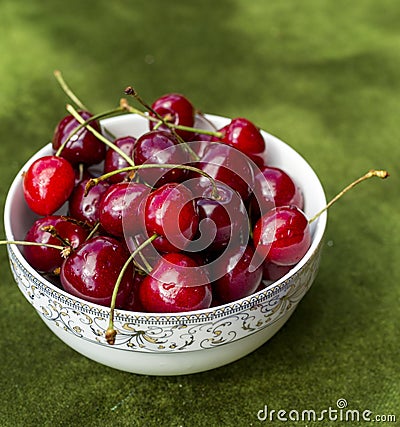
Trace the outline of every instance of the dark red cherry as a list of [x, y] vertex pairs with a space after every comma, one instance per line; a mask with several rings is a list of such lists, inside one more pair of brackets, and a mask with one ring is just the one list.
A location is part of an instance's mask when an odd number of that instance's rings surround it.
[[[236, 149], [224, 144], [218, 143], [211, 143], [204, 151], [204, 155], [200, 161], [196, 163], [196, 166], [216, 180], [222, 182], [238, 192], [244, 201], [250, 196], [254, 186], [254, 172], [247, 156]], [[210, 182], [208, 178], [200, 175], [199, 180], [205, 186], [210, 186]]]
[[[212, 197], [213, 188], [210, 186], [205, 187], [199, 186], [195, 186], [192, 193], [197, 196], [196, 201], [197, 208], [199, 215], [199, 231], [195, 238], [189, 245], [187, 250], [194, 252], [198, 252], [204, 249], [208, 251], [217, 251], [222, 250], [230, 244], [236, 246], [246, 243], [248, 239], [249, 227], [247, 212], [243, 201], [237, 192], [222, 182], [217, 182], [216, 185], [219, 197], [218, 200]], [[190, 180], [187, 184], [190, 185]]]
[[89, 179], [84, 179], [74, 189], [69, 199], [69, 215], [80, 221], [85, 222], [90, 225], [94, 225], [99, 219], [100, 214], [99, 209], [100, 203], [102, 196], [110, 185], [106, 181], [101, 181], [96, 185], [90, 188], [87, 194], [85, 195], [86, 184], [88, 183]]
[[[129, 257], [129, 253], [123, 244], [116, 239], [110, 237], [98, 236], [90, 239], [84, 243], [67, 258], [62, 265], [60, 275], [61, 283], [64, 290], [75, 296], [94, 303], [106, 306], [110, 305], [114, 287], [122, 268]], [[126, 303], [134, 284], [134, 272], [131, 263], [124, 274], [117, 296], [117, 300], [116, 307], [122, 307]]]
[[141, 284], [145, 277], [145, 275], [139, 274], [137, 271], [134, 276], [132, 288], [123, 305], [122, 309], [130, 311], [140, 312], [144, 312], [145, 310], [142, 305], [140, 301], [139, 294], [139, 289]]
[[266, 213], [271, 209], [275, 207], [294, 205], [302, 209], [304, 208], [303, 195], [299, 187], [294, 182], [288, 173], [277, 167], [262, 167], [255, 176], [255, 180], [254, 191], [250, 200], [252, 219], [257, 220], [261, 215]]
[[147, 198], [145, 205], [145, 221], [147, 232], [151, 237], [154, 233], [166, 237], [170, 243], [180, 249], [183, 249], [196, 234], [199, 220], [196, 205], [191, 191], [183, 185], [175, 183], [168, 183], [153, 191]]
[[272, 209], [259, 219], [253, 229], [253, 239], [257, 254], [262, 257], [267, 261], [280, 265], [287, 266], [295, 264], [302, 259], [310, 247], [311, 241], [311, 237], [309, 223], [304, 213], [297, 206], [284, 206]]
[[69, 162], [61, 157], [53, 156], [45, 156], [36, 160], [23, 175], [23, 189], [25, 200], [32, 211], [40, 215], [44, 216], [52, 214], [58, 210], [66, 201], [69, 197], [74, 187], [75, 181], [75, 173], [73, 168]]
[[[190, 127], [193, 127], [194, 123], [195, 113], [194, 108], [190, 101], [183, 95], [176, 93], [172, 93], [161, 96], [152, 105], [152, 109], [158, 113], [164, 120], [175, 125], [182, 125]], [[189, 131], [176, 130], [177, 134], [185, 140], [191, 137], [191, 132]], [[156, 122], [150, 121], [150, 130], [154, 128]], [[154, 113], [150, 112], [150, 116], [157, 117]], [[163, 124], [160, 129], [168, 129]]]
[[[179, 143], [178, 139], [170, 133], [165, 131], [158, 130], [145, 133], [139, 137], [135, 144], [133, 154], [135, 165], [152, 164], [184, 164], [190, 162], [190, 157], [184, 145]], [[137, 171], [137, 175], [143, 180], [153, 186], [160, 186], [169, 182], [180, 182], [184, 180], [188, 174], [187, 170], [179, 169], [168, 169], [160, 167], [152, 169], [144, 169]]]
[[263, 279], [274, 282], [280, 279], [290, 271], [294, 266], [295, 265], [290, 265], [286, 266], [278, 265], [272, 262], [265, 261], [263, 264]]
[[171, 243], [166, 236], [160, 235], [152, 242], [152, 244], [156, 250], [162, 253], [179, 252], [183, 249], [182, 248]]
[[220, 303], [228, 303], [252, 295], [257, 289], [262, 279], [263, 270], [263, 266], [254, 256], [254, 250], [249, 246], [245, 247], [237, 247], [231, 250], [228, 257], [221, 258], [222, 262], [216, 263], [215, 273], [218, 279], [214, 281], [212, 285], [217, 299]]
[[256, 127], [250, 120], [243, 118], [233, 118], [231, 122], [219, 131], [224, 135], [221, 139], [223, 142], [239, 150], [248, 156], [259, 166], [265, 165], [263, 155], [265, 148], [265, 141], [258, 127]]
[[211, 286], [208, 282], [208, 277], [204, 270], [191, 258], [181, 253], [170, 253], [162, 256], [155, 266], [150, 275], [146, 276], [140, 286], [139, 291], [140, 302], [147, 312], [184, 312], [209, 308], [212, 301], [212, 293]]
[[[71, 221], [66, 217], [55, 215], [41, 218], [35, 221], [26, 234], [25, 241], [39, 243], [47, 245], [48, 244], [61, 246], [65, 246], [66, 241], [72, 248], [76, 248], [85, 241], [89, 233], [88, 229]], [[61, 255], [61, 251], [57, 249], [44, 246], [23, 246], [23, 252], [26, 259], [31, 266], [40, 272], [51, 273], [55, 270], [60, 267], [64, 259]], [[50, 226], [53, 227], [62, 240], [54, 236], [45, 228]]]
[[[141, 207], [144, 199], [150, 192], [150, 188], [143, 184], [131, 182], [120, 182], [110, 186], [102, 195], [99, 207], [99, 220], [101, 225], [106, 232], [117, 237], [122, 237], [125, 231], [128, 235], [136, 234], [144, 225], [144, 220], [143, 211]], [[140, 218], [142, 218], [142, 224], [140, 224]]]
[[[104, 173], [106, 173], [124, 168], [125, 167], [129, 166], [128, 162], [118, 153], [113, 149], [109, 148], [106, 153], [105, 157], [104, 166]], [[114, 145], [121, 149], [125, 154], [132, 158], [134, 146], [137, 139], [131, 136], [126, 136], [117, 139], [114, 141]], [[108, 179], [110, 183], [115, 183], [123, 181], [129, 172], [122, 172], [112, 176]]]
[[[88, 165], [96, 164], [104, 160], [106, 152], [106, 145], [95, 136], [91, 132], [85, 128], [82, 128], [70, 139], [62, 151], [61, 156], [65, 158], [74, 165], [81, 163]], [[57, 151], [70, 135], [80, 124], [72, 115], [67, 115], [57, 125], [53, 136], [52, 145], [54, 150]], [[82, 111], [78, 113], [85, 121], [92, 117], [92, 114], [86, 111]], [[100, 132], [100, 127], [97, 121], [93, 121], [89, 125], [99, 132]]]

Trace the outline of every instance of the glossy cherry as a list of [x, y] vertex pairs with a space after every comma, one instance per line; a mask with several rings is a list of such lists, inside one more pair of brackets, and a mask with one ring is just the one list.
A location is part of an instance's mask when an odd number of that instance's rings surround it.
[[193, 259], [188, 256], [181, 253], [170, 253], [162, 256], [155, 266], [151, 274], [145, 277], [140, 286], [139, 291], [140, 302], [147, 312], [183, 312], [204, 309], [210, 307], [212, 300], [212, 290], [205, 270], [198, 265]]
[[[73, 165], [81, 163], [88, 165], [96, 164], [104, 160], [107, 146], [95, 136], [91, 132], [85, 128], [81, 128], [75, 135], [74, 134], [63, 149], [60, 155], [68, 160]], [[54, 132], [52, 143], [53, 148], [56, 152], [70, 135], [80, 124], [72, 115], [67, 115], [58, 123]], [[92, 117], [92, 114], [86, 111], [82, 111], [78, 113], [85, 121]], [[95, 129], [100, 132], [100, 125], [95, 120], [89, 124]]]
[[259, 166], [263, 166], [265, 161], [263, 155], [265, 148], [265, 141], [258, 127], [257, 127], [248, 119], [239, 117], [231, 120], [230, 123], [218, 131], [223, 134], [221, 141], [239, 150], [248, 156]]
[[69, 215], [77, 219], [77, 220], [85, 222], [90, 225], [94, 225], [99, 219], [100, 214], [99, 209], [100, 203], [102, 196], [110, 185], [106, 181], [101, 181], [96, 185], [90, 188], [87, 194], [85, 192], [86, 186], [89, 180], [88, 179], [84, 179], [77, 185], [70, 196], [68, 205], [69, 211]]
[[[166, 121], [175, 125], [181, 125], [193, 127], [194, 123], [195, 113], [192, 103], [183, 95], [176, 93], [169, 93], [158, 98], [151, 106], [153, 111], [154, 111]], [[191, 132], [177, 129], [176, 132], [185, 140], [191, 137]], [[150, 129], [154, 128], [156, 122], [150, 121]], [[165, 130], [169, 129], [163, 125], [159, 128]], [[157, 117], [153, 112], [150, 112], [150, 116]]]
[[294, 205], [302, 209], [304, 206], [303, 195], [301, 190], [295, 183], [288, 173], [281, 169], [276, 167], [267, 166], [259, 169], [255, 176], [255, 181], [254, 190], [250, 200], [251, 210], [251, 214], [253, 221], [258, 219], [262, 215], [266, 213], [271, 209], [275, 207]]
[[190, 244], [187, 250], [196, 252], [203, 250], [203, 246], [206, 245], [206, 251], [221, 251], [229, 245], [238, 246], [247, 242], [249, 230], [247, 213], [243, 201], [237, 192], [222, 182], [217, 182], [216, 186], [219, 196], [218, 200], [212, 197], [212, 187], [195, 186], [193, 193], [197, 196], [196, 201], [197, 208], [199, 215], [199, 232]]
[[[238, 192], [243, 200], [247, 200], [253, 190], [254, 184], [254, 173], [253, 168], [247, 156], [236, 149], [224, 144], [218, 143], [212, 143], [205, 148], [203, 157], [195, 166], [205, 172], [216, 180], [222, 182]], [[202, 176], [197, 177], [204, 186], [210, 186], [209, 178]], [[196, 177], [196, 174], [191, 175]]]
[[42, 157], [33, 162], [23, 176], [23, 189], [25, 200], [32, 211], [40, 215], [45, 216], [55, 213], [66, 201], [70, 195], [74, 187], [75, 181], [75, 173], [73, 168], [68, 161], [60, 157], [50, 155]]
[[[133, 158], [136, 165], [151, 164], [184, 164], [190, 162], [190, 157], [184, 145], [179, 143], [178, 139], [170, 133], [162, 130], [158, 130], [145, 133], [139, 137], [134, 146]], [[161, 168], [145, 169], [137, 171], [137, 175], [143, 180], [153, 186], [160, 186], [168, 182], [182, 182], [187, 176], [189, 171], [181, 169], [168, 169], [160, 167]]]
[[[146, 229], [149, 236], [156, 234], [166, 237], [171, 244], [179, 249], [183, 249], [196, 234], [199, 220], [197, 209], [192, 193], [188, 188], [181, 184], [173, 183], [168, 183], [153, 191], [147, 198], [144, 212]], [[153, 243], [156, 248], [157, 246], [156, 239]]]
[[263, 279], [265, 280], [274, 282], [280, 279], [290, 271], [295, 265], [290, 265], [286, 266], [278, 265], [272, 262], [265, 261], [263, 264]]
[[[122, 237], [125, 233], [130, 235], [135, 234], [141, 230], [144, 225], [143, 208], [143, 202], [145, 198], [150, 192], [150, 188], [143, 184], [131, 182], [120, 182], [112, 185], [102, 194], [98, 210], [99, 214], [99, 220], [101, 225], [106, 232], [117, 237]], [[141, 225], [140, 218], [143, 218]]]
[[133, 281], [132, 289], [130, 291], [122, 307], [122, 309], [130, 311], [141, 312], [145, 311], [140, 301], [139, 292], [140, 286], [145, 277], [146, 276], [137, 272], [136, 271]]
[[[128, 162], [118, 153], [113, 149], [109, 148], [106, 153], [104, 163], [104, 173], [106, 173], [124, 168], [125, 167], [129, 166]], [[124, 137], [118, 138], [114, 141], [114, 145], [115, 145], [131, 158], [132, 158], [134, 146], [137, 139], [129, 135]], [[123, 181], [126, 177], [129, 172], [122, 172], [112, 176], [107, 180], [111, 183], [115, 183]]]
[[289, 266], [297, 263], [305, 255], [309, 248], [311, 243], [311, 238], [309, 222], [304, 213], [297, 206], [285, 206], [272, 209], [259, 219], [253, 229], [253, 239], [257, 254], [262, 257], [268, 262], [272, 262], [278, 265]]
[[222, 258], [220, 262], [216, 263], [214, 274], [217, 278], [212, 284], [217, 300], [221, 303], [228, 303], [248, 296], [254, 293], [258, 287], [262, 279], [263, 271], [263, 266], [255, 256], [254, 251], [250, 245], [244, 247], [237, 247], [231, 250], [228, 257]]
[[[182, 250], [182, 245], [175, 245], [171, 243], [169, 239], [165, 236], [159, 235], [152, 243], [153, 245], [156, 250], [162, 253], [179, 252]], [[186, 247], [186, 243], [184, 243], [185, 249]]]
[[[90, 239], [78, 247], [62, 264], [60, 276], [62, 286], [68, 292], [75, 296], [94, 303], [106, 306], [110, 305], [114, 287], [122, 268], [129, 257], [129, 253], [123, 244], [116, 239], [110, 237], [98, 236]], [[134, 270], [130, 264], [122, 279], [117, 296], [117, 307], [121, 307], [126, 303], [134, 284]]]
[[[84, 242], [89, 234], [89, 230], [66, 217], [56, 215], [52, 215], [37, 219], [27, 233], [24, 240], [28, 242], [32, 242], [44, 244], [43, 246], [24, 246], [23, 249], [24, 256], [32, 267], [41, 272], [52, 273], [59, 268], [64, 260], [60, 250], [45, 246], [49, 244], [54, 245], [69, 246], [74, 249]], [[59, 237], [53, 236], [50, 232], [45, 230], [48, 227], [53, 227]]]

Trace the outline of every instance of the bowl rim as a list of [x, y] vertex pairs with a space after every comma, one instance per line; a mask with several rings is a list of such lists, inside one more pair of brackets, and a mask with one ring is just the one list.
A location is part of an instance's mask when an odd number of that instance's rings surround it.
[[[114, 313], [114, 319], [141, 323], [162, 325], [208, 321], [241, 312], [261, 303], [279, 293], [284, 289], [290, 287], [297, 275], [309, 261], [322, 243], [327, 221], [327, 213], [325, 210], [314, 223], [314, 228], [310, 247], [304, 256], [290, 271], [277, 281], [268, 284], [262, 289], [248, 296], [235, 301], [216, 306], [212, 306], [206, 309], [183, 312], [166, 313], [148, 312], [140, 312], [116, 309]], [[104, 318], [108, 318], [110, 314], [109, 307], [86, 301], [67, 292], [53, 284], [29, 265], [18, 246], [10, 243], [7, 247], [9, 257], [17, 261], [27, 275], [34, 279], [36, 285], [40, 286], [43, 292], [72, 308]], [[18, 188], [22, 187], [22, 174], [36, 159], [47, 153], [51, 147], [51, 142], [40, 149], [30, 157], [20, 169], [14, 178], [6, 196], [4, 211], [4, 227], [7, 240], [14, 240], [13, 232], [10, 219], [11, 215], [12, 199]], [[320, 195], [326, 205], [326, 199], [323, 187], [314, 170], [301, 154], [285, 142], [266, 131], [260, 130], [265, 138], [274, 139], [276, 143], [284, 145], [286, 149], [291, 150], [307, 165], [314, 177], [315, 181], [319, 188]], [[116, 116], [102, 120], [102, 126], [112, 121], [125, 120], [130, 116], [136, 116], [131, 114]], [[230, 120], [225, 117], [212, 114], [205, 114], [206, 118], [212, 121], [217, 119]], [[139, 120], [143, 118], [138, 116]]]

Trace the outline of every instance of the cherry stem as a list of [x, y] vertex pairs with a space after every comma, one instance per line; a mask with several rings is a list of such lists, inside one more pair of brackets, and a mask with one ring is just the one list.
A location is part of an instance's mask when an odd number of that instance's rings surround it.
[[388, 177], [389, 173], [384, 170], [371, 170], [350, 184], [346, 187], [331, 200], [325, 207], [312, 217], [309, 221], [310, 224], [318, 218], [321, 214], [327, 210], [340, 198], [348, 191], [354, 187], [358, 184], [370, 178], [374, 177], [378, 177], [384, 179]]
[[115, 283], [111, 301], [110, 310], [109, 323], [108, 327], [106, 331], [106, 339], [108, 344], [113, 345], [115, 342], [115, 337], [117, 333], [114, 327], [114, 314], [117, 296], [119, 288], [126, 270], [136, 255], [145, 247], [158, 237], [157, 233], [153, 235], [135, 249], [129, 257], [123, 266], [118, 276], [116, 283]]
[[129, 86], [123, 91], [128, 95], [133, 96], [140, 104], [157, 117], [159, 121], [164, 122], [164, 118], [148, 104], [144, 101], [133, 87]]
[[0, 241], [0, 245], [5, 244], [12, 244], [26, 246], [38, 246], [56, 249], [60, 250], [60, 254], [62, 258], [67, 258], [70, 254], [72, 250], [72, 246], [70, 245], [62, 246], [45, 243], [36, 242], [22, 241]]
[[145, 169], [152, 169], [156, 168], [165, 169], [180, 169], [192, 171], [198, 173], [203, 176], [207, 178], [210, 182], [213, 188], [211, 197], [216, 200], [221, 199], [216, 185], [216, 181], [207, 173], [198, 168], [189, 165], [175, 164], [143, 164], [141, 165], [129, 166], [127, 167], [111, 171], [96, 178], [90, 178], [86, 185], [85, 194], [90, 190], [90, 188], [96, 185], [100, 182], [106, 180], [115, 175], [121, 173], [128, 172], [136, 170]]
[[[150, 121], [159, 122], [163, 123], [171, 129], [174, 130], [174, 129], [214, 136], [218, 138], [223, 138], [223, 133], [217, 131], [197, 128], [181, 125], [177, 125], [167, 122], [155, 111], [146, 103], [143, 100], [132, 87], [125, 88], [125, 93], [134, 96], [145, 108], [153, 113], [156, 117], [150, 116], [142, 111], [131, 106], [124, 98], [120, 100], [120, 107], [112, 111], [119, 112], [125, 111], [128, 113], [137, 114], [145, 118]], [[65, 93], [77, 106], [79, 108], [83, 110], [89, 110], [80, 100], [66, 83], [62, 75], [61, 71], [55, 69], [54, 74], [59, 84]], [[195, 160], [199, 160], [197, 154], [186, 144], [188, 149]], [[204, 114], [198, 111], [197, 113], [205, 119], [215, 128], [214, 124], [212, 122], [205, 118]], [[100, 113], [97, 118], [106, 117], [109, 113]], [[80, 129], [76, 129], [73, 133], [77, 132]], [[72, 135], [67, 138], [69, 140]], [[63, 149], [59, 149], [60, 153]], [[92, 120], [91, 118], [88, 122]], [[82, 121], [79, 122], [83, 124]]]
[[148, 114], [134, 107], [129, 104], [126, 98], [121, 98], [120, 101], [120, 105], [121, 109], [127, 112], [127, 113], [136, 114], [146, 119], [146, 120], [158, 122], [160, 121], [158, 119], [148, 115]]
[[[214, 136], [218, 138], [222, 138], [224, 133], [216, 131], [205, 129], [191, 127], [183, 125], [179, 125], [168, 122], [165, 122], [166, 126], [174, 129], [186, 131], [194, 133], [198, 133], [206, 135]], [[120, 102], [123, 106], [124, 110], [132, 114], [137, 114], [145, 118], [149, 121], [153, 121], [159, 126], [164, 123], [161, 119], [149, 115], [140, 110], [139, 110], [127, 103], [126, 99], [122, 98]], [[205, 117], [203, 113], [199, 114], [206, 119], [215, 129], [215, 125]]]
[[[80, 124], [72, 131], [71, 132], [61, 146], [60, 146], [55, 154], [55, 156], [60, 156], [62, 151], [73, 136], [83, 128], [88, 126], [88, 125], [94, 121], [104, 118], [114, 116], [115, 114], [119, 114], [124, 111], [121, 107], [118, 107], [111, 110], [105, 112], [99, 113], [90, 117], [90, 118], [84, 121], [80, 122]], [[108, 134], [115, 139], [115, 136], [113, 135], [107, 130]]]
[[64, 246], [49, 244], [42, 243], [38, 242], [20, 241], [8, 241], [0, 240], [0, 245], [9, 244], [21, 245], [28, 246], [45, 246], [45, 247], [57, 249], [62, 251], [66, 248]]
[[[84, 171], [85, 169], [85, 165], [83, 163], [79, 163], [78, 169], [79, 175], [79, 180], [80, 182], [83, 178]], [[56, 154], [57, 156], [57, 153]]]
[[[144, 267], [140, 265], [140, 264], [136, 262], [136, 266], [145, 273], [149, 275], [152, 270], [152, 268], [144, 256], [141, 251], [139, 251], [139, 255], [144, 265]], [[138, 244], [137, 240], [135, 237], [136, 244]]]
[[[110, 148], [117, 152], [125, 161], [132, 166], [135, 166], [134, 161], [124, 152], [117, 146], [106, 138], [100, 133], [88, 124], [84, 126], [94, 135], [105, 144]], [[85, 121], [79, 114], [73, 106], [69, 104], [67, 104], [66, 108], [69, 113], [81, 124], [85, 123]]]
[[[180, 125], [175, 125], [170, 122], [164, 117], [163, 117], [148, 104], [144, 101], [136, 91], [130, 86], [125, 89], [125, 93], [132, 96], [144, 107], [155, 116], [158, 123], [156, 124], [155, 128], [157, 128], [162, 124], [168, 127], [171, 131], [185, 147], [194, 160], [198, 161], [200, 158], [183, 138], [175, 131], [179, 128], [183, 130], [183, 129], [192, 131], [193, 128], [184, 127], [178, 126]], [[152, 117], [147, 115], [146, 117]]]
[[60, 70], [54, 70], [54, 75], [57, 81], [65, 93], [78, 107], [79, 108], [83, 110], [87, 110], [87, 108], [73, 92], [67, 84], [64, 79]]
[[97, 221], [90, 232], [86, 239], [87, 242], [90, 238], [92, 238], [95, 233], [96, 233], [100, 226], [100, 223], [101, 222]]
[[68, 239], [64, 239], [58, 232], [56, 228], [52, 225], [47, 225], [49, 226], [44, 226], [40, 229], [49, 233], [54, 237], [60, 241], [65, 247], [68, 247], [72, 249], [72, 246]]

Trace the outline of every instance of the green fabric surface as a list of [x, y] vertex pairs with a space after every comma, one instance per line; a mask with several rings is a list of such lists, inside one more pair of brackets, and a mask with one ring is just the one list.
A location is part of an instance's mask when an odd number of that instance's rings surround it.
[[[95, 113], [116, 105], [126, 85], [134, 85], [145, 99], [151, 100], [169, 91], [184, 92], [202, 111], [228, 116], [245, 116], [298, 150], [312, 165], [324, 185], [328, 199], [349, 182], [371, 168], [386, 168], [392, 175], [386, 182], [374, 179], [360, 185], [330, 209], [323, 256], [317, 279], [289, 321], [274, 338], [244, 359], [206, 373], [173, 377], [146, 377], [113, 370], [86, 359], [62, 343], [47, 328], [22, 295], [11, 277], [5, 246], [1, 247], [0, 318], [1, 393], [0, 426], [248, 426], [269, 425], [256, 417], [262, 408], [295, 410], [336, 408], [336, 400], [346, 398], [349, 409], [369, 410], [374, 414], [395, 414], [398, 421], [379, 425], [400, 425], [400, 310], [400, 210], [399, 183], [400, 131], [400, 3], [396, 0], [284, 0], [274, 1], [248, 0], [160, 1], [99, 1], [1, 0], [0, 7], [0, 174], [1, 211], [8, 188], [17, 171], [33, 152], [50, 140], [57, 121], [64, 115], [67, 99], [53, 78], [53, 69], [61, 69], [68, 82]], [[283, 422], [276, 419], [272, 425], [367, 425], [371, 423], [325, 422]]]

